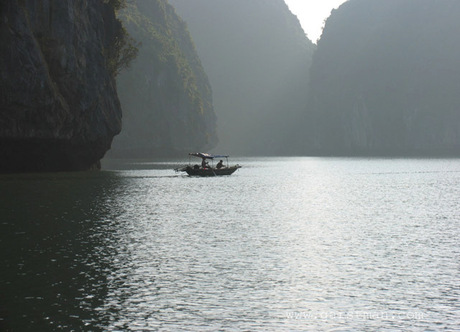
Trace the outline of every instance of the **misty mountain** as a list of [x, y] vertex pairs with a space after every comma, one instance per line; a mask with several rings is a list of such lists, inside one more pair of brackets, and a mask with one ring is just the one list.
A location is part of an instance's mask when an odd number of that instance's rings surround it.
[[116, 41], [122, 45], [123, 28], [116, 18], [113, 6], [102, 1], [69, 1], [1, 0], [0, 5], [0, 153], [0, 171], [47, 171], [84, 170], [98, 166], [99, 161], [110, 147], [113, 138], [121, 129], [121, 110], [116, 91], [114, 75], [109, 64], [118, 63], [114, 45]]
[[217, 115], [219, 142], [218, 148], [220, 152], [235, 154], [283, 154], [296, 153], [304, 132], [303, 124], [298, 121], [305, 111], [307, 100], [308, 72], [314, 46], [305, 35], [298, 20], [289, 10], [283, 0], [169, 0], [179, 15], [186, 21], [200, 57], [213, 89], [214, 108]]
[[460, 150], [460, 2], [452, 0], [350, 0], [332, 13], [327, 22], [312, 63], [309, 117], [309, 132], [316, 152], [339, 154], [458, 154]]
[[123, 131], [114, 141], [110, 155], [120, 157], [145, 157], [164, 156], [212, 148], [217, 143], [216, 128], [216, 121], [212, 103], [212, 91], [207, 77], [202, 67], [185, 24], [176, 14], [173, 8], [164, 0], [139, 0], [128, 2], [128, 6], [124, 9], [118, 15], [129, 33], [136, 41], [141, 43], [138, 55], [129, 69], [121, 72], [117, 79], [118, 93], [123, 111]]

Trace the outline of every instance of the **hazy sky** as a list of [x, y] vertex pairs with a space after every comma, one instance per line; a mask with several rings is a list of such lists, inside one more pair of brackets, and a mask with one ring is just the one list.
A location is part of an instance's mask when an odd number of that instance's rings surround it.
[[284, 0], [290, 9], [298, 18], [303, 28], [309, 39], [316, 43], [317, 40], [321, 35], [324, 20], [329, 16], [332, 9], [337, 8], [347, 0]]

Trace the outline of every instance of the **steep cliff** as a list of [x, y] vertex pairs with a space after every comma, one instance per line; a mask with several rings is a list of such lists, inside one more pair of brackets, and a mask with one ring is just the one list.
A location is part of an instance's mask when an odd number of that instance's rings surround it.
[[216, 112], [219, 136], [218, 152], [245, 154], [290, 154], [297, 153], [303, 130], [299, 118], [305, 110], [308, 80], [308, 71], [314, 46], [306, 37], [297, 19], [289, 10], [283, 0], [169, 0], [188, 25], [202, 63], [210, 79], [214, 94], [214, 107]]
[[460, 45], [458, 37], [460, 30], [460, 2], [452, 0], [435, 1], [431, 0], [350, 0], [332, 13], [327, 23], [313, 60], [311, 72], [311, 115], [309, 123], [315, 125], [310, 128], [316, 152], [340, 154], [415, 154], [427, 155], [460, 153]]
[[121, 112], [113, 77], [107, 68], [107, 52], [111, 47], [121, 26], [115, 16], [113, 7], [101, 1], [1, 0], [0, 5], [0, 89], [0, 171], [44, 171], [83, 170], [95, 167], [110, 147], [112, 139], [121, 129]]
[[117, 80], [118, 92], [123, 110], [123, 131], [114, 141], [111, 156], [138, 157], [146, 157], [170, 155], [198, 150], [206, 150], [214, 146], [217, 142], [215, 113], [213, 109], [211, 88], [185, 24], [176, 14], [173, 8], [164, 0], [139, 0], [130, 3], [119, 15], [131, 36], [141, 43], [138, 56], [129, 69], [121, 72]]

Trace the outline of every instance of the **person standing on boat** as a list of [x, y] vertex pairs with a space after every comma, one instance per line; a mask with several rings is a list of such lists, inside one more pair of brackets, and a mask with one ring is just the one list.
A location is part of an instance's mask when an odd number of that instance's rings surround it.
[[218, 164], [216, 166], [217, 169], [220, 169], [224, 167], [223, 162], [223, 160], [220, 160]]

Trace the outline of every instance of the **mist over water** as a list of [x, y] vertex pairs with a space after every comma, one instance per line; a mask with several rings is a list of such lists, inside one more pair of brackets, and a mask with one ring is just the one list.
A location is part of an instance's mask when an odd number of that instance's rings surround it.
[[459, 222], [460, 218], [460, 162], [455, 159], [247, 158], [233, 161], [244, 167], [230, 177], [196, 178], [176, 174], [172, 169], [178, 165], [178, 161], [106, 162], [104, 171], [96, 173], [69, 173], [6, 175], [0, 177], [1, 230], [0, 326], [17, 330], [130, 330], [134, 331], [179, 330], [205, 331], [220, 330], [324, 330], [342, 328], [358, 330], [455, 330], [460, 324]]

